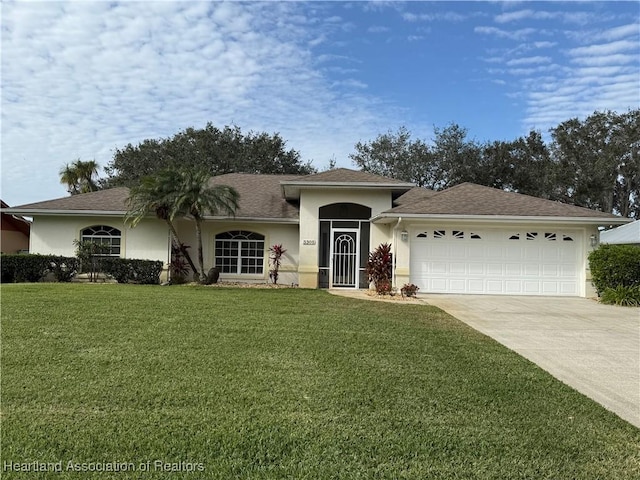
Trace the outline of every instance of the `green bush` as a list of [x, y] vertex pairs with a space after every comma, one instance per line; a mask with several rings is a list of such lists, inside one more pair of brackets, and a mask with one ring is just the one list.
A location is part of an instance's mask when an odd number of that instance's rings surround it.
[[603, 244], [597, 249], [591, 252], [589, 256], [589, 263], [592, 276], [592, 281], [599, 295], [600, 295], [608, 288], [616, 289], [619, 286], [629, 287], [640, 285], [640, 247], [629, 245], [611, 245]]
[[163, 267], [163, 262], [159, 261], [130, 259], [124, 259], [116, 257], [102, 257], [99, 262], [101, 271], [106, 274], [113, 276], [118, 283], [158, 284]]
[[601, 303], [624, 306], [640, 306], [640, 286], [624, 286], [620, 285], [614, 288], [606, 288], [603, 292], [601, 298]]
[[1, 256], [1, 279], [2, 283], [22, 282], [39, 282], [47, 273], [52, 273], [57, 281], [66, 282], [70, 281], [77, 272], [78, 268], [78, 260], [73, 257], [69, 257], [53, 255], [25, 254], [7, 254]]

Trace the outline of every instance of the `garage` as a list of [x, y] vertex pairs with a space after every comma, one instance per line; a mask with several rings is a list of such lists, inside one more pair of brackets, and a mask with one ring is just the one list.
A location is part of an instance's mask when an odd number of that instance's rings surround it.
[[525, 295], [577, 296], [582, 294], [580, 286], [584, 284], [583, 274], [584, 270], [583, 238], [584, 234], [581, 230], [562, 230], [551, 228], [486, 228], [440, 227], [414, 228], [410, 235], [410, 281], [420, 287], [421, 292], [467, 294]]

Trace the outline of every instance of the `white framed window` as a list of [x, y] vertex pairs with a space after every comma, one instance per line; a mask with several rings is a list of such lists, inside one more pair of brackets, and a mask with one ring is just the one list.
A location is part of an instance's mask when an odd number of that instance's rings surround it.
[[105, 225], [98, 225], [85, 228], [81, 232], [81, 241], [83, 242], [88, 241], [105, 247], [105, 252], [101, 255], [119, 257], [121, 252], [121, 231], [113, 227]]
[[215, 266], [219, 269], [221, 273], [240, 274], [252, 274], [259, 275], [263, 274], [264, 268], [264, 264], [265, 244], [263, 235], [254, 232], [239, 230], [220, 233], [215, 236]]

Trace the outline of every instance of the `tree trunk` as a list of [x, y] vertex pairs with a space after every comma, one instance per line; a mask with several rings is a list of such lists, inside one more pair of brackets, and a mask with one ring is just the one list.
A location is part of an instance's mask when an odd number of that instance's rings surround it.
[[194, 281], [199, 281], [199, 272], [189, 254], [186, 248], [184, 248], [182, 243], [180, 240], [173, 224], [170, 219], [166, 219], [166, 222], [169, 227], [170, 231], [181, 251], [188, 263], [193, 273], [193, 277]]
[[194, 216], [196, 225], [196, 237], [198, 253], [198, 260], [200, 267], [200, 283], [206, 283], [207, 279], [207, 276], [205, 272], [203, 258], [202, 230], [202, 220], [199, 215]]

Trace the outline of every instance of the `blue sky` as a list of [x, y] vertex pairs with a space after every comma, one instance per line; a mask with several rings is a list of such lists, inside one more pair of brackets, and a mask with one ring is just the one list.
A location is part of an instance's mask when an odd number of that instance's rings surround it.
[[200, 128], [210, 121], [220, 127], [234, 123], [244, 130], [276, 132], [320, 170], [334, 157], [338, 166], [354, 167], [348, 156], [357, 142], [373, 140], [377, 135], [405, 125], [416, 138], [432, 139], [433, 129], [454, 122], [468, 129], [470, 137], [479, 140], [511, 140], [533, 128], [544, 132], [566, 119], [608, 109], [623, 112], [640, 106], [640, 10], [638, 2], [267, 2], [126, 1], [26, 2], [2, 1], [1, 166], [3, 200], [12, 206], [67, 195], [57, 173], [66, 162], [94, 159], [104, 166], [112, 159], [114, 149], [149, 138], [168, 137], [189, 126]]

